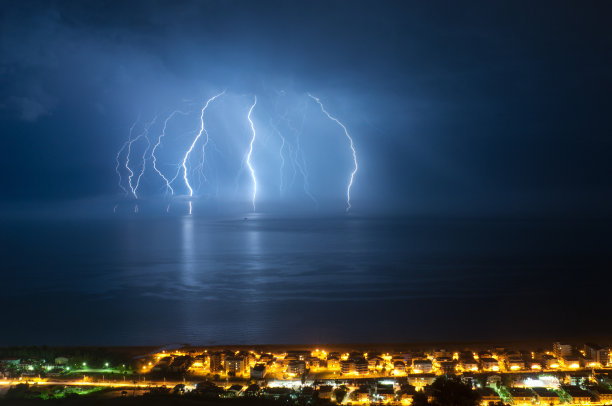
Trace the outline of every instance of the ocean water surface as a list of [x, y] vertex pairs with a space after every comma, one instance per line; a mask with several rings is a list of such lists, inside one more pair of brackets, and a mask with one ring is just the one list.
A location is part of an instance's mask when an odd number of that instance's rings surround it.
[[216, 219], [188, 217], [74, 220], [3, 221], [0, 307], [3, 311], [0, 345], [81, 345], [236, 344], [440, 341], [612, 335], [609, 311], [612, 262], [610, 222], [590, 220], [456, 220], [332, 217], [294, 219], [257, 216]]

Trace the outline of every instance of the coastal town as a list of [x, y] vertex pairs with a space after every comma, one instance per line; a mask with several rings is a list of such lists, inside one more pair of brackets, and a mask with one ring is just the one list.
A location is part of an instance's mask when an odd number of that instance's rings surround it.
[[[445, 379], [451, 379], [467, 388], [480, 405], [612, 405], [612, 363], [610, 346], [589, 343], [577, 344], [555, 342], [547, 348], [532, 348], [524, 349], [496, 346], [438, 348], [393, 346], [333, 346], [314, 348], [255, 346], [195, 348], [191, 347], [164, 348], [105, 361], [98, 354], [87, 360], [85, 351], [78, 356], [62, 355], [49, 359], [6, 357], [0, 360], [0, 388], [6, 396], [14, 396], [18, 388], [30, 394], [35, 387], [42, 398], [62, 397], [68, 392], [86, 395], [99, 391], [120, 396], [165, 393], [184, 396], [195, 394], [208, 398], [235, 398], [244, 397], [282, 400], [297, 404], [318, 402], [348, 405], [373, 404], [408, 405], [431, 401], [436, 382]], [[55, 388], [53, 394], [44, 388]]]

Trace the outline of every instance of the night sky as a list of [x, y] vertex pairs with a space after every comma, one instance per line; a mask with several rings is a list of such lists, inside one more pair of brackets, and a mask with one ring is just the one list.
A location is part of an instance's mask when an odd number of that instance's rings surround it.
[[[0, 22], [0, 275], [4, 288], [0, 309], [22, 309], [5, 315], [3, 323], [12, 329], [0, 338], [0, 345], [44, 344], [69, 345], [118, 344], [323, 342], [516, 339], [610, 334], [608, 297], [598, 290], [610, 285], [612, 226], [612, 2], [604, 1], [117, 1], [34, 1], [2, 1]], [[349, 186], [354, 165], [349, 139], [353, 141], [359, 168]], [[68, 314], [79, 323], [79, 329], [61, 328]], [[154, 170], [154, 162], [162, 175], [174, 179], [171, 191]], [[220, 94], [202, 114], [206, 101]]]
[[[267, 99], [254, 114], [262, 129], [278, 91], [291, 94], [296, 107], [309, 91], [325, 101], [327, 109], [344, 122], [354, 136], [361, 164], [353, 192], [353, 209], [365, 213], [427, 213], [433, 215], [534, 215], [609, 216], [612, 199], [610, 184], [612, 147], [610, 109], [612, 94], [612, 31], [609, 26], [612, 8], [608, 2], [474, 2], [459, 5], [455, 2], [272, 2], [228, 1], [176, 2], [153, 1], [68, 3], [27, 1], [5, 3], [0, 12], [0, 47], [1, 198], [6, 210], [31, 210], [43, 205], [104, 199], [94, 210], [107, 210], [123, 193], [117, 186], [114, 158], [136, 118], [163, 117], [189, 100], [199, 104], [223, 89], [236, 96], [211, 115], [242, 121], [254, 95]], [[311, 145], [307, 158], [321, 207], [342, 213], [343, 186], [350, 168], [340, 129], [316, 114], [316, 106], [310, 103], [307, 121], [314, 126], [324, 126], [327, 139], [338, 139], [338, 146]], [[324, 173], [317, 178], [318, 162], [326, 160], [338, 176], [331, 192]], [[272, 193], [261, 192], [262, 210], [283, 206]], [[232, 159], [239, 164], [248, 142], [247, 126]], [[232, 182], [241, 169], [218, 167], [228, 175], [219, 182]], [[161, 189], [148, 172], [150, 198]], [[247, 190], [230, 198], [249, 200]], [[228, 135], [220, 130], [210, 136], [222, 139]]]

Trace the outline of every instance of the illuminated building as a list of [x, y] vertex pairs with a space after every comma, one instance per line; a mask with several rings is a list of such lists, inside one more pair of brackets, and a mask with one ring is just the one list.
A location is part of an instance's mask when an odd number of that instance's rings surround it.
[[355, 371], [355, 366], [354, 361], [350, 360], [343, 360], [341, 361], [340, 362], [340, 370], [342, 374], [348, 374]]
[[535, 400], [535, 393], [530, 389], [524, 388], [520, 388], [512, 387], [514, 388], [509, 388], [509, 392], [512, 399], [513, 405], [517, 406], [532, 405]]
[[549, 389], [541, 387], [536, 387], [532, 390], [536, 393], [536, 402], [542, 405], [559, 405], [560, 401], [559, 395], [553, 391]]
[[368, 373], [368, 363], [364, 358], [360, 358], [356, 360], [354, 364], [355, 372], [360, 375], [364, 375]]
[[227, 373], [241, 374], [245, 372], [247, 364], [245, 357], [240, 355], [226, 357], [224, 361], [225, 368]]
[[435, 349], [433, 353], [434, 358], [438, 359], [439, 358], [445, 358], [447, 357], [452, 358], [452, 353], [447, 351], [444, 349]]
[[542, 363], [544, 368], [549, 369], [556, 369], [560, 367], [560, 363], [557, 358], [555, 358], [551, 356], [545, 355], [542, 359]]
[[210, 369], [212, 373], [220, 372], [224, 371], [223, 361], [224, 355], [220, 352], [215, 352], [210, 355]]
[[581, 367], [582, 365], [582, 361], [579, 357], [575, 356], [568, 356], [561, 358], [562, 365], [566, 368], [577, 369]]
[[406, 406], [408, 406], [412, 404], [413, 400], [413, 394], [409, 393], [402, 393], [400, 399], [400, 401], [401, 405]]
[[374, 357], [368, 357], [368, 368], [371, 369], [375, 369], [380, 366], [381, 368], [384, 363], [384, 361], [381, 357], [377, 356], [372, 356]]
[[482, 356], [479, 360], [481, 367], [483, 371], [499, 371], [499, 361], [494, 358], [489, 357], [487, 358], [482, 358]]
[[440, 372], [443, 374], [450, 375], [456, 373], [456, 361], [448, 361], [444, 362], [440, 362], [439, 364]]
[[261, 363], [259, 363], [254, 366], [250, 368], [250, 377], [253, 379], [262, 379], [265, 377], [266, 373], [266, 365]]
[[390, 403], [394, 401], [395, 399], [395, 393], [393, 389], [393, 387], [379, 387], [376, 391], [372, 396], [373, 400], [380, 402], [386, 403]]
[[571, 355], [573, 352], [573, 347], [569, 344], [563, 344], [559, 342], [555, 342], [554, 344], [553, 342], [553, 352], [556, 358], [560, 358]]
[[395, 362], [394, 363], [394, 370], [400, 373], [404, 373], [406, 371], [406, 367], [404, 362], [402, 361], [397, 361]]
[[522, 359], [516, 358], [511, 358], [506, 361], [508, 371], [517, 371], [525, 369], [525, 363]]
[[306, 350], [301, 350], [297, 351], [288, 351], [286, 356], [285, 359], [296, 359], [302, 361], [304, 361], [311, 356], [311, 352]]
[[466, 359], [465, 358], [460, 361], [461, 368], [465, 371], [477, 371], [478, 369], [478, 364], [477, 362], [474, 358]]
[[428, 385], [430, 385], [434, 382], [437, 377], [435, 374], [431, 374], [408, 375], [408, 383], [413, 386], [418, 390], [423, 388]]
[[[449, 362], [454, 361], [453, 357], [451, 356], [441, 356], [435, 358], [435, 361], [440, 364], [445, 362]], [[411, 361], [410, 364], [412, 363]]]
[[323, 385], [319, 387], [318, 396], [318, 398], [321, 399], [331, 400], [333, 391], [333, 387], [330, 385]]
[[414, 374], [415, 373], [429, 373], [433, 371], [433, 364], [431, 360], [425, 359], [416, 359], [412, 361], [412, 366]]
[[588, 405], [592, 403], [592, 397], [590, 392], [581, 388], [577, 386], [567, 386], [563, 385], [562, 388], [564, 392], [568, 394], [571, 399], [571, 403], [573, 404]]
[[610, 357], [610, 352], [609, 348], [608, 348], [594, 344], [589, 343], [584, 346], [585, 356], [589, 361], [600, 365], [605, 367], [609, 365]]
[[338, 353], [330, 353], [327, 358], [327, 368], [330, 370], [341, 370], [340, 359], [339, 353], [337, 356], [336, 354]]
[[592, 376], [591, 372], [589, 371], [572, 371], [572, 372], [566, 375], [566, 383], [568, 383], [573, 386], [587, 384]]
[[184, 372], [191, 366], [192, 362], [193, 361], [191, 357], [187, 355], [183, 355], [185, 356], [179, 356], [174, 358], [169, 366], [169, 370], [173, 371], [174, 372]]
[[599, 403], [606, 405], [612, 405], [612, 389], [602, 388], [604, 387], [598, 387], [597, 389], [593, 390], [593, 392], [596, 396]]
[[355, 391], [353, 395], [355, 400], [356, 401], [360, 403], [368, 403], [370, 399], [370, 392], [368, 387], [364, 386], [361, 387]]
[[262, 354], [259, 358], [259, 362], [266, 363], [274, 361], [275, 357], [273, 355], [269, 353], [264, 353], [266, 354]]
[[300, 375], [304, 373], [306, 368], [305, 367], [305, 361], [301, 360], [292, 360], [288, 363], [287, 368], [287, 373], [296, 375]]
[[170, 356], [163, 356], [158, 362], [152, 369], [154, 371], [161, 371], [167, 369], [172, 361], [173, 358]]
[[322, 368], [326, 368], [328, 363], [324, 360], [320, 359], [316, 357], [309, 357], [306, 362], [308, 366], [315, 369]]
[[499, 396], [494, 390], [488, 387], [483, 387], [485, 388], [478, 388], [477, 391], [480, 396], [480, 401], [482, 406], [488, 406], [490, 402], [496, 403], [500, 401], [500, 397]]
[[478, 353], [478, 359], [489, 358], [493, 358], [493, 356], [491, 352], [489, 351], [482, 351]]

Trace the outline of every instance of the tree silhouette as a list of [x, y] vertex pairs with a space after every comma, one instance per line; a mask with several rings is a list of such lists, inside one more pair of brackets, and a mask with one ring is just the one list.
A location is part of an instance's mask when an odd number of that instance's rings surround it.
[[423, 391], [419, 391], [414, 394], [412, 400], [412, 406], [427, 406], [429, 405], [427, 396]]
[[477, 392], [472, 390], [471, 386], [465, 384], [457, 377], [441, 376], [433, 382], [429, 389], [433, 400], [432, 404], [439, 406], [475, 406], [478, 404], [479, 396]]

